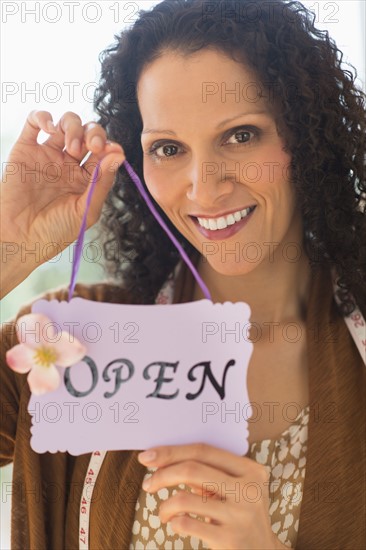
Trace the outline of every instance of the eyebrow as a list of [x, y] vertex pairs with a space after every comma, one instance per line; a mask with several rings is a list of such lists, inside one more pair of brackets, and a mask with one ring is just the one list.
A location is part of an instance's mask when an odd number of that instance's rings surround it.
[[[255, 115], [269, 115], [268, 111], [262, 110], [258, 111], [248, 112], [245, 112], [228, 119], [226, 119], [218, 124], [215, 129], [219, 129], [221, 128], [228, 123], [233, 121], [244, 116]], [[158, 133], [164, 133], [176, 136], [176, 134], [174, 131], [166, 129], [145, 129], [141, 134], [141, 135], [145, 134]]]

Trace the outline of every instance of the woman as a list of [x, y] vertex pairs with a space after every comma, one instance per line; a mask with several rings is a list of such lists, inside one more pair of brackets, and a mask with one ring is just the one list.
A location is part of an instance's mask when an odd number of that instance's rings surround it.
[[[249, 302], [257, 332], [247, 381], [250, 398], [259, 412], [249, 425], [249, 453], [242, 458], [210, 446], [193, 445], [158, 448], [138, 456], [137, 452], [108, 452], [100, 470], [90, 510], [89, 537], [82, 539], [78, 530], [81, 494], [91, 455], [72, 457], [64, 453], [37, 455], [29, 448], [30, 417], [25, 412], [30, 392], [23, 376], [12, 373], [5, 363], [5, 352], [17, 342], [7, 330], [2, 349], [2, 403], [6, 404], [2, 430], [2, 464], [14, 461], [13, 546], [35, 548], [84, 547], [97, 548], [361, 548], [366, 540], [363, 480], [366, 468], [365, 435], [365, 368], [342, 316], [355, 308], [351, 294], [365, 316], [365, 190], [365, 95], [355, 87], [353, 76], [340, 68], [339, 51], [327, 35], [314, 28], [311, 14], [300, 3], [165, 0], [149, 12], [142, 12], [137, 22], [104, 54], [101, 80], [95, 103], [100, 122], [83, 125], [76, 113], [66, 113], [55, 127], [49, 112], [32, 112], [9, 158], [10, 165], [32, 167], [38, 161], [40, 183], [7, 174], [2, 187], [2, 236], [4, 243], [68, 243], [76, 238], [85, 206], [90, 176], [97, 160], [101, 160], [101, 176], [94, 194], [88, 224], [97, 222], [104, 204], [105, 249], [116, 284], [77, 285], [76, 295], [104, 302], [154, 303], [165, 281], [179, 263], [179, 256], [148, 210], [121, 164], [126, 156], [146, 186], [168, 224], [193, 259], [215, 302]], [[15, 252], [3, 269], [3, 291], [5, 295], [38, 266], [22, 264]], [[174, 302], [191, 301], [204, 297], [184, 267], [175, 278]], [[47, 185], [41, 169], [50, 161], [62, 168], [61, 184]], [[338, 272], [341, 307], [337, 308], [333, 296], [331, 267]], [[40, 128], [51, 134], [44, 146], [35, 142]], [[202, 492], [202, 484], [209, 479], [217, 488], [211, 495]], [[64, 300], [67, 289], [44, 295]], [[92, 155], [79, 167], [88, 150]]]

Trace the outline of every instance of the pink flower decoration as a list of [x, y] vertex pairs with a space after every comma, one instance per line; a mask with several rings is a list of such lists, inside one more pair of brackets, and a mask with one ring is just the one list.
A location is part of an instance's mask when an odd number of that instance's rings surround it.
[[6, 353], [6, 360], [9, 367], [16, 372], [21, 373], [29, 372], [27, 379], [32, 393], [38, 395], [55, 390], [60, 384], [60, 375], [55, 366], [68, 367], [80, 361], [86, 354], [86, 347], [67, 332], [56, 332], [55, 323], [43, 314], [28, 314], [19, 318], [16, 326], [17, 336], [20, 343], [16, 345]]

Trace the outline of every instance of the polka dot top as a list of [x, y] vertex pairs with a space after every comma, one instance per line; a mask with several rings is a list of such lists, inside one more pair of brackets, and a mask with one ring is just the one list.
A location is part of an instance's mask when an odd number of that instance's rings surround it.
[[[291, 426], [284, 431], [278, 439], [267, 439], [252, 443], [246, 456], [265, 466], [270, 474], [268, 490], [269, 494], [269, 513], [272, 529], [282, 544], [291, 548], [295, 548], [296, 544], [305, 473], [309, 412], [308, 405], [299, 414]], [[155, 550], [159, 549], [170, 550], [183, 550], [210, 548], [202, 540], [188, 536], [183, 537], [173, 532], [170, 527], [170, 523], [162, 524], [158, 516], [159, 504], [182, 489], [186, 489], [185, 485], [161, 489], [158, 493], [150, 494], [141, 489], [135, 508], [135, 516], [129, 550]], [[150, 477], [154, 469], [148, 469], [145, 478]]]

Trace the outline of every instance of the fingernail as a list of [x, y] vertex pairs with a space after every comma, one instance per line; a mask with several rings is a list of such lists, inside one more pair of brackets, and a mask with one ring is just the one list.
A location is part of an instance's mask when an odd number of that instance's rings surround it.
[[144, 490], [148, 490], [150, 488], [151, 484], [151, 478], [147, 478], [149, 479], [144, 480], [142, 486], [142, 487]]
[[57, 131], [52, 121], [48, 121], [47, 124], [47, 129], [49, 133], [55, 133]]
[[138, 458], [139, 461], [143, 463], [148, 463], [152, 461], [156, 458], [156, 452], [154, 451], [146, 451], [139, 453]]
[[76, 154], [80, 153], [80, 143], [79, 139], [75, 138], [71, 143], [70, 149], [71, 151], [72, 152]]
[[99, 136], [94, 136], [91, 140], [90, 145], [91, 147], [96, 148], [104, 148], [104, 143], [103, 139]]

